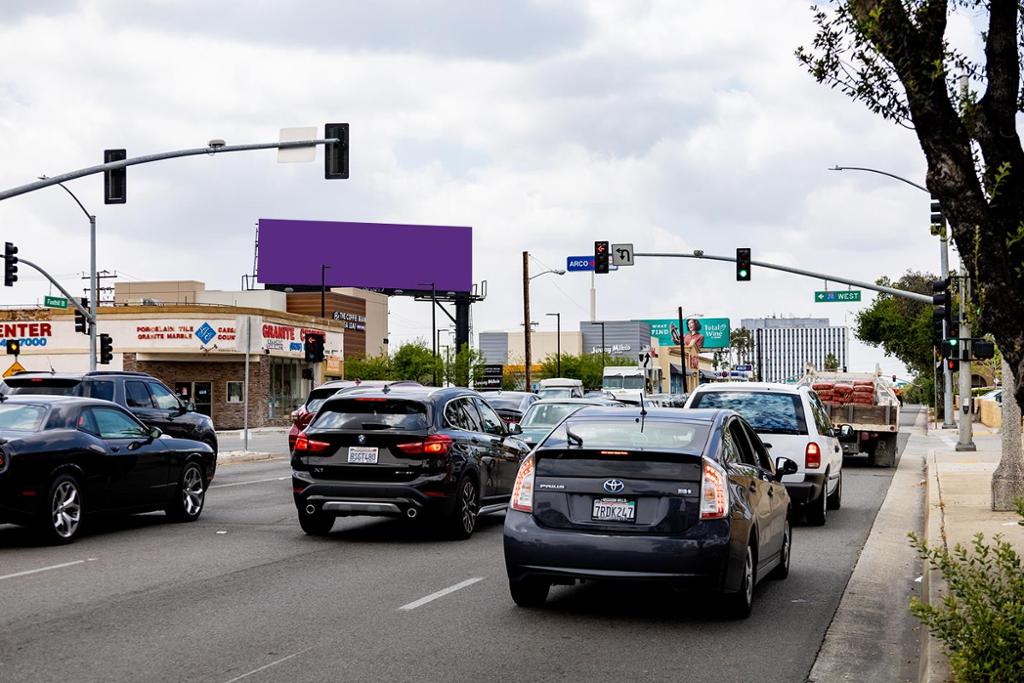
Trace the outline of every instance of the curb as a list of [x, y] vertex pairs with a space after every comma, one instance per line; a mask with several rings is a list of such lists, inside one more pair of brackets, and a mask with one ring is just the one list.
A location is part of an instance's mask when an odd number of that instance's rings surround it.
[[281, 459], [286, 459], [288, 455], [277, 454], [266, 452], [258, 452], [230, 451], [228, 452], [222, 452], [218, 454], [217, 462], [218, 466], [263, 461], [267, 461]]
[[[926, 543], [930, 546], [940, 545], [947, 547], [944, 519], [944, 505], [942, 499], [934, 448], [930, 449], [926, 457], [926, 476], [927, 480], [924, 523]], [[947, 659], [940, 644], [927, 629], [922, 627], [919, 681], [923, 683], [944, 683], [951, 680]], [[944, 592], [944, 585], [939, 571], [927, 566], [922, 571], [922, 594], [924, 601], [930, 604], [937, 604], [941, 602]]]

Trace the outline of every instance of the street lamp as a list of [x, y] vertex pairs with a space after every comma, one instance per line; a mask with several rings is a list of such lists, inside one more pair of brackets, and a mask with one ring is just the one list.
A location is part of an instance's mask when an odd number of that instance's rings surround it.
[[560, 339], [561, 335], [560, 330], [560, 311], [555, 313], [548, 313], [545, 315], [556, 317], [556, 350], [557, 376], [562, 377], [560, 361]]
[[[96, 310], [97, 306], [98, 288], [96, 266], [96, 216], [88, 212], [75, 194], [62, 183], [55, 183], [67, 192], [77, 204], [89, 220], [90, 227], [90, 314], [92, 319], [89, 332], [90, 346], [90, 371], [96, 371], [97, 333], [96, 329], [97, 323]], [[39, 176], [39, 180], [47, 180], [47, 175]]]
[[532, 386], [531, 379], [532, 350], [531, 345], [531, 324], [529, 290], [529, 284], [531, 280], [542, 275], [552, 273], [558, 275], [564, 275], [566, 271], [562, 269], [551, 269], [543, 271], [531, 277], [529, 273], [529, 251], [523, 251], [523, 289], [524, 311], [524, 350], [525, 372], [524, 378], [526, 391], [531, 391]]
[[593, 323], [601, 326], [601, 343], [602, 365], [602, 369], [606, 363], [605, 326], [605, 321], [597, 321]]

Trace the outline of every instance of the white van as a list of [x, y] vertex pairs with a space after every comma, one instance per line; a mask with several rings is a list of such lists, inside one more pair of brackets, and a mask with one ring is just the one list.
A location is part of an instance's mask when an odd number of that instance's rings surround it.
[[633, 404], [640, 404], [641, 396], [646, 393], [647, 384], [644, 370], [638, 366], [606, 366], [603, 371], [602, 389], [611, 393], [617, 400]]
[[542, 399], [563, 398], [583, 398], [584, 394], [584, 389], [582, 381], [578, 379], [560, 378], [548, 378], [540, 381], [538, 387], [537, 395]]
[[700, 385], [688, 398], [685, 408], [732, 409], [746, 419], [770, 451], [772, 458], [784, 456], [797, 463], [799, 472], [785, 476], [782, 480], [793, 504], [802, 508], [811, 524], [825, 525], [827, 511], [841, 506], [843, 452], [827, 410], [811, 387], [772, 383], [728, 382]]

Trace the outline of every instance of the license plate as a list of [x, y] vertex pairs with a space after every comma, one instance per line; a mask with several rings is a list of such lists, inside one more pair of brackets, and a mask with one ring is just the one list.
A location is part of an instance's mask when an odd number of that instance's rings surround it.
[[635, 522], [635, 511], [636, 501], [622, 498], [601, 498], [593, 500], [592, 519], [596, 521]]
[[347, 462], [353, 464], [377, 464], [378, 460], [378, 447], [350, 447], [348, 453]]

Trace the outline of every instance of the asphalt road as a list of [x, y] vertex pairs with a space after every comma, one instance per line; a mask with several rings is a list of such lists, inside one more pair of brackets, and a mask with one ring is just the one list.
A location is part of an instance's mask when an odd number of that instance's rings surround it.
[[586, 585], [554, 588], [547, 606], [536, 611], [516, 608], [508, 594], [501, 549], [502, 514], [482, 519], [480, 531], [468, 542], [441, 541], [404, 522], [355, 518], [338, 521], [329, 539], [307, 538], [297, 526], [285, 459], [223, 466], [210, 491], [204, 516], [194, 524], [171, 524], [158, 514], [115, 519], [96, 526], [77, 543], [63, 547], [38, 546], [26, 530], [0, 524], [0, 681], [251, 681], [548, 679], [635, 680], [802, 681], [807, 677], [893, 472], [868, 468], [854, 460], [845, 471], [843, 510], [830, 512], [827, 527], [795, 529], [791, 577], [759, 585], [753, 617], [741, 622], [721, 617], [714, 598], [643, 586]]

